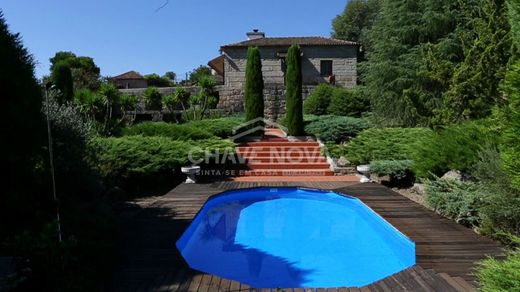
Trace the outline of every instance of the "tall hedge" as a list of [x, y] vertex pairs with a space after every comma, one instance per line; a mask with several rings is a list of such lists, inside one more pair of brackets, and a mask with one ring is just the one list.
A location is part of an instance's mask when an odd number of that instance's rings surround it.
[[73, 81], [72, 72], [69, 64], [65, 61], [61, 61], [55, 65], [52, 72], [52, 80], [56, 86], [61, 92], [61, 94], [58, 99], [61, 104], [66, 101], [70, 101], [73, 99], [74, 95]]
[[256, 47], [249, 47], [247, 54], [246, 76], [245, 91], [245, 102], [246, 122], [264, 116], [264, 102], [263, 93], [264, 85], [262, 71], [261, 58], [259, 49]]
[[301, 53], [300, 47], [298, 45], [294, 45], [289, 48], [286, 59], [287, 66], [286, 77], [286, 106], [287, 110], [286, 117], [286, 121], [289, 135], [296, 136], [304, 135], [303, 110], [302, 87]]
[[35, 170], [41, 168], [40, 152], [45, 141], [45, 130], [41, 113], [42, 97], [40, 88], [34, 74], [34, 62], [32, 57], [23, 45], [19, 35], [11, 33], [0, 9], [0, 87], [2, 94], [3, 115], [2, 144], [4, 149], [1, 153], [3, 172], [2, 196], [0, 194], [0, 222], [11, 222], [11, 224], [3, 224], [0, 230], [0, 242], [5, 235], [12, 235], [12, 233], [30, 229], [31, 225], [38, 224], [38, 216], [45, 212], [40, 204], [47, 198], [42, 193], [41, 187], [35, 181]]

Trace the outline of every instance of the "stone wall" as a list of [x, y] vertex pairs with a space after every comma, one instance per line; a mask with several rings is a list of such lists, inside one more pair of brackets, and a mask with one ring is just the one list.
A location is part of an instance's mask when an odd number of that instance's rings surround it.
[[[264, 117], [274, 122], [279, 122], [286, 112], [285, 95], [285, 86], [277, 84], [265, 84], [264, 89]], [[220, 100], [217, 108], [223, 110], [228, 113], [236, 113], [244, 111], [244, 93], [243, 89], [236, 89], [225, 86], [221, 86], [219, 89]], [[311, 93], [315, 86], [311, 86], [307, 85], [302, 87], [302, 94], [304, 99]]]

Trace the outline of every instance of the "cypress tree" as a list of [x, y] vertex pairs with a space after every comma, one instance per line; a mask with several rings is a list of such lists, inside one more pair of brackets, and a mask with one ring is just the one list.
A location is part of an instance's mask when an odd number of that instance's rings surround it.
[[61, 94], [57, 100], [61, 103], [72, 100], [74, 95], [73, 82], [72, 72], [69, 64], [65, 61], [61, 61], [55, 65], [52, 72], [52, 79], [57, 88], [61, 91]]
[[286, 115], [286, 119], [289, 135], [296, 136], [304, 135], [303, 116], [302, 84], [301, 57], [301, 51], [299, 45], [294, 45], [289, 48], [286, 59], [287, 63], [286, 78], [286, 107], [287, 111]]
[[263, 93], [264, 85], [262, 71], [261, 58], [259, 49], [256, 47], [249, 47], [247, 54], [246, 76], [245, 91], [245, 100], [246, 122], [264, 116], [264, 102]]

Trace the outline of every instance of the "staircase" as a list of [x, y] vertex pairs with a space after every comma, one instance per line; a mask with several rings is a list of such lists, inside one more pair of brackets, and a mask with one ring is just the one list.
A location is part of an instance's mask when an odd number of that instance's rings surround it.
[[242, 143], [236, 149], [239, 156], [243, 158], [246, 166], [244, 171], [240, 173], [243, 176], [303, 176], [334, 176], [327, 159], [321, 153], [319, 143], [311, 138], [303, 138], [295, 141], [291, 141], [283, 136], [283, 132], [277, 129], [267, 129], [263, 138]]

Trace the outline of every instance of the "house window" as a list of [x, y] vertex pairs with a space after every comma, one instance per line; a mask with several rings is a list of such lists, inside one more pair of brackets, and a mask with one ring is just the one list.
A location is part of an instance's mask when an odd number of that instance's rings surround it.
[[322, 60], [320, 63], [320, 70], [321, 76], [329, 76], [333, 75], [333, 64], [332, 60]]

